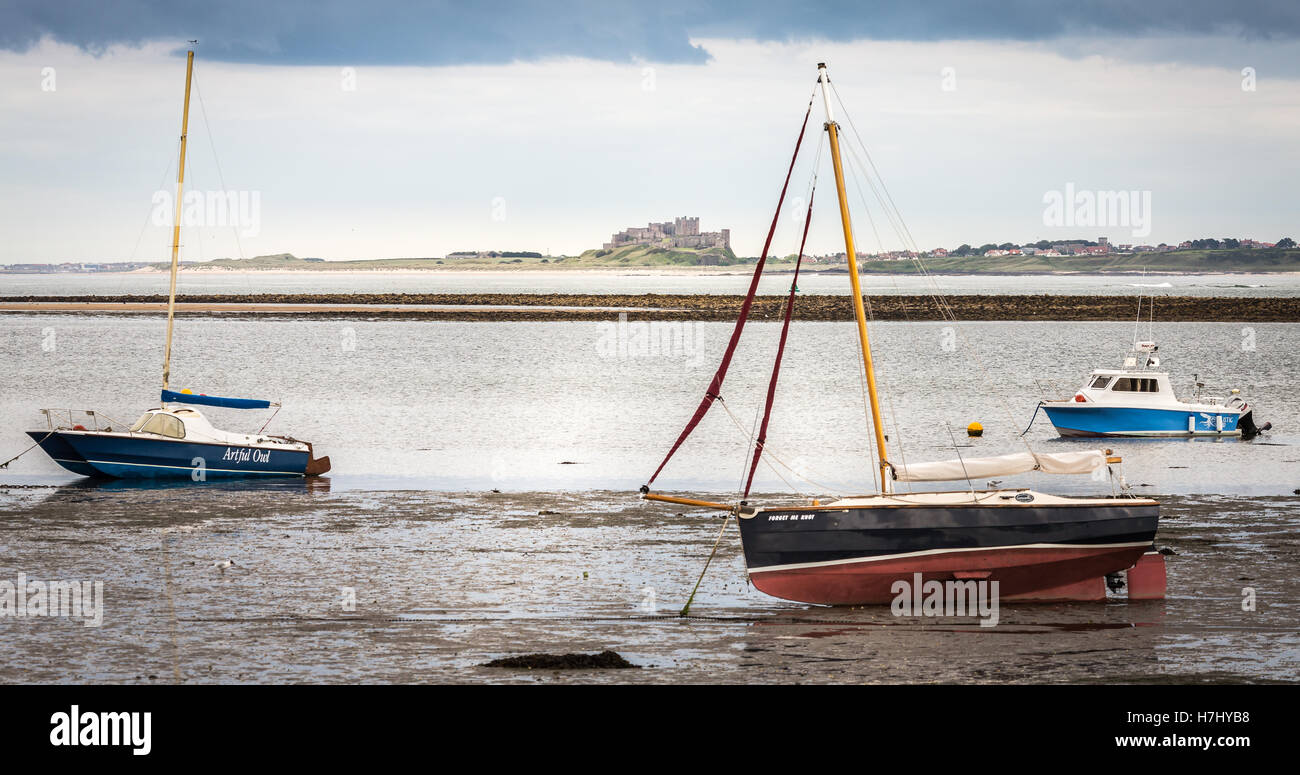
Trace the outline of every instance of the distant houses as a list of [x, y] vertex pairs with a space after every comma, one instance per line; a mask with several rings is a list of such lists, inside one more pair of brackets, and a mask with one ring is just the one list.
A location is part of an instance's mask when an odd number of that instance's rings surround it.
[[66, 262], [57, 264], [19, 263], [11, 264], [0, 264], [0, 272], [28, 274], [72, 273], [127, 272], [150, 267], [152, 262]]
[[[1179, 250], [1204, 249], [1231, 249], [1242, 248], [1253, 249], [1274, 248], [1277, 244], [1246, 238], [1240, 239], [1226, 238], [1222, 240], [1213, 239], [1187, 240], [1175, 246], [1164, 243], [1157, 245], [1111, 244], [1107, 237], [1100, 237], [1094, 242], [1083, 240], [1073, 240], [1051, 243], [1045, 240], [1020, 246], [1008, 242], [998, 246], [986, 245], [977, 249], [967, 245], [951, 250], [940, 247], [919, 254], [927, 258], [972, 257], [980, 256], [989, 257], [1032, 256], [1047, 257], [1092, 256], [1144, 253], [1161, 253]], [[864, 256], [865, 260], [895, 260], [915, 256], [909, 251], [890, 251]]]

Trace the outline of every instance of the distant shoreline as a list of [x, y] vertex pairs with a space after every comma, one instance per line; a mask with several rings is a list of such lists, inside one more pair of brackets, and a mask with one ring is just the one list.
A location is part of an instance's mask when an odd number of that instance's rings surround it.
[[[589, 251], [577, 256], [513, 256], [490, 255], [456, 258], [404, 258], [325, 260], [284, 253], [237, 259], [225, 258], [180, 265], [183, 273], [298, 272], [354, 272], [400, 273], [447, 272], [642, 272], [671, 274], [751, 274], [758, 257], [737, 257], [729, 251], [652, 249]], [[987, 275], [992, 276], [1261, 274], [1300, 273], [1300, 248], [1249, 248], [1187, 249], [1168, 251], [1074, 255], [939, 256], [923, 258], [860, 259], [858, 265], [861, 275]], [[16, 264], [17, 270], [0, 265], [0, 274], [73, 274], [86, 265], [94, 267], [90, 273], [115, 273], [110, 262], [81, 262]], [[847, 263], [832, 263], [805, 257], [802, 271], [812, 274], [847, 273]], [[774, 274], [794, 270], [794, 256], [768, 256], [766, 270]], [[170, 271], [169, 263], [136, 263], [123, 272], [150, 274]]]
[[[703, 294], [465, 294], [443, 293], [413, 294], [324, 294], [293, 294], [187, 295], [178, 297], [179, 315], [245, 318], [345, 319], [486, 322], [533, 321], [611, 321], [625, 314], [628, 321], [734, 321], [743, 296]], [[1130, 321], [1134, 312], [1132, 296], [1048, 295], [958, 295], [945, 297], [950, 313], [960, 321]], [[1160, 296], [1155, 305], [1155, 317], [1162, 322], [1300, 322], [1300, 297], [1212, 297]], [[164, 295], [138, 296], [19, 296], [0, 299], [0, 314], [92, 314], [160, 315], [166, 310]], [[888, 321], [933, 322], [947, 319], [929, 296], [890, 295], [869, 297], [875, 320]], [[851, 297], [842, 295], [799, 295], [795, 307], [795, 319], [803, 321], [852, 321]], [[761, 295], [754, 299], [751, 320], [776, 321], [783, 317], [785, 295]]]
[[[550, 273], [571, 275], [688, 276], [751, 276], [753, 265], [725, 266], [577, 266], [566, 268], [561, 265], [540, 266], [536, 265], [501, 266], [470, 265], [466, 266], [443, 266], [417, 269], [299, 268], [258, 268], [186, 267], [181, 270], [181, 275], [224, 274], [246, 274], [292, 276], [308, 274], [417, 276], [433, 274], [493, 274]], [[928, 274], [938, 276], [1007, 277], [1102, 276], [1140, 277], [1287, 275], [1300, 275], [1300, 268], [1292, 269], [1193, 270], [1153, 269], [1146, 270], [1110, 269], [1031, 271], [929, 269]], [[154, 268], [122, 271], [62, 272], [21, 272], [9, 271], [0, 266], [0, 275], [44, 277], [57, 276], [83, 277], [88, 276], [165, 275], [168, 271]], [[820, 268], [802, 267], [800, 275], [848, 275], [847, 266], [837, 265]], [[888, 272], [860, 266], [860, 276], [920, 276], [915, 272]], [[778, 265], [765, 267], [764, 275], [790, 275], [794, 268]]]

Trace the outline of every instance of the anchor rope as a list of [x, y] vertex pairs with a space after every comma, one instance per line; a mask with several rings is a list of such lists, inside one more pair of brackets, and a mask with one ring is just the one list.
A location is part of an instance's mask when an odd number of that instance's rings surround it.
[[0, 469], [7, 469], [9, 465], [17, 460], [30, 451], [38, 447], [52, 435], [57, 431], [52, 429], [40, 440], [21, 452], [17, 455], [11, 458], [0, 465]]

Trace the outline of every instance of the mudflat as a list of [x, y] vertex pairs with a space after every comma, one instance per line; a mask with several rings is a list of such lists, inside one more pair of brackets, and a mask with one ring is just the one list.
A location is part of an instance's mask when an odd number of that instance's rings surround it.
[[[833, 608], [793, 604], [765, 596], [747, 584], [734, 526], [730, 526], [687, 618], [677, 615], [708, 554], [720, 524], [717, 514], [653, 505], [622, 492], [533, 492], [331, 491], [328, 480], [263, 486], [135, 487], [124, 485], [0, 486], [0, 580], [103, 581], [102, 625], [90, 628], [74, 617], [33, 616], [0, 618], [8, 656], [0, 668], [4, 683], [331, 683], [626, 682], [633, 683], [908, 682], [1112, 683], [1293, 682], [1300, 673], [1300, 582], [1294, 574], [1300, 554], [1292, 523], [1296, 497], [1164, 497], [1158, 546], [1168, 547], [1169, 593], [1165, 601], [1002, 605], [997, 626], [981, 627], [975, 617], [894, 617], [889, 607]], [[576, 659], [530, 670], [487, 667], [490, 662], [534, 655], [598, 654], [612, 649], [641, 670], [592, 669]]]

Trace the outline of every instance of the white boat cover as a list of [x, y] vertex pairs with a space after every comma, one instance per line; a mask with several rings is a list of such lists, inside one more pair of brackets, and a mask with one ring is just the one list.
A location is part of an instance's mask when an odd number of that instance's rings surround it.
[[928, 481], [949, 481], [1011, 475], [1037, 470], [1052, 474], [1087, 474], [1106, 464], [1106, 454], [1099, 450], [1091, 450], [1083, 452], [1049, 453], [1037, 453], [1023, 452], [992, 457], [968, 458], [921, 463], [894, 468], [894, 479], [901, 481], [919, 482]]

